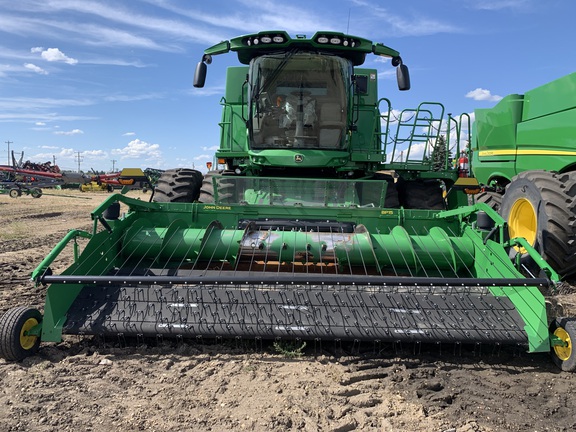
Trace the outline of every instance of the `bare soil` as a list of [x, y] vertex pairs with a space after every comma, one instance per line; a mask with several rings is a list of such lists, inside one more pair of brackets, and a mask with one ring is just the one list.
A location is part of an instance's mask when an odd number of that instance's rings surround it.
[[[200, 343], [196, 341], [112, 341], [67, 336], [62, 343], [42, 345], [38, 354], [19, 363], [0, 360], [0, 430], [5, 431], [242, 431], [420, 431], [463, 432], [498, 431], [576, 431], [576, 375], [558, 371], [547, 354], [529, 354], [508, 348], [404, 345], [366, 346], [335, 346], [278, 347], [267, 343], [225, 341]], [[33, 287], [29, 279], [30, 273], [70, 228], [91, 229], [89, 213], [106, 197], [106, 193], [46, 190], [41, 198], [0, 196], [0, 314], [15, 306], [31, 305], [43, 309], [45, 287]], [[566, 314], [575, 315], [573, 289], [555, 297], [564, 305]], [[57, 270], [71, 264], [72, 252], [66, 252]]]

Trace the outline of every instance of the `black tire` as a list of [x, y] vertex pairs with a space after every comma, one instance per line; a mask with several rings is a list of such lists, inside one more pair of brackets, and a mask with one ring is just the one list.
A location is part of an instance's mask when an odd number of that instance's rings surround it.
[[[570, 176], [544, 171], [526, 171], [514, 177], [506, 189], [499, 214], [508, 222], [510, 238], [520, 235], [524, 236], [557, 273], [563, 276], [570, 276], [576, 273], [576, 202], [574, 198], [576, 187], [569, 187]], [[529, 269], [537, 271], [538, 269], [527, 254], [523, 254], [522, 261]]]
[[477, 203], [479, 202], [484, 203], [496, 211], [499, 211], [501, 207], [503, 198], [501, 194], [497, 192], [489, 191], [484, 191], [486, 192], [481, 192], [475, 195], [474, 196]]
[[404, 208], [411, 209], [444, 210], [446, 206], [441, 185], [437, 180], [415, 180], [413, 181], [406, 181], [399, 184], [399, 194], [400, 203]]
[[27, 357], [34, 355], [39, 350], [40, 341], [40, 337], [23, 335], [23, 332], [33, 327], [42, 321], [42, 315], [37, 309], [29, 307], [16, 307], [7, 311], [0, 319], [0, 357], [10, 361], [20, 361]]
[[576, 371], [576, 351], [574, 348], [574, 344], [576, 341], [576, 318], [558, 318], [550, 324], [550, 334], [560, 338], [567, 346], [551, 346], [551, 353], [553, 361], [562, 371], [572, 372]]
[[31, 196], [34, 198], [40, 198], [42, 195], [42, 190], [39, 188], [32, 188], [31, 191]]
[[202, 173], [196, 170], [184, 168], [168, 170], [162, 173], [155, 188], [153, 201], [158, 202], [179, 202], [190, 203], [197, 200], [200, 194], [200, 190], [203, 179]]
[[9, 196], [12, 198], [17, 198], [21, 196], [21, 192], [20, 190], [16, 188], [13, 188], [9, 190]]
[[[216, 181], [217, 182], [218, 202], [221, 204], [232, 203], [236, 202], [235, 183], [225, 177], [218, 177]], [[213, 180], [214, 176], [219, 176], [223, 175], [223, 171], [208, 171], [204, 177], [198, 201], [202, 203], [215, 203], [215, 194]]]
[[208, 171], [204, 176], [202, 183], [198, 200], [199, 202], [204, 203], [210, 204], [215, 202], [214, 196], [213, 175], [218, 175], [221, 173], [218, 171]]
[[[385, 208], [400, 208], [399, 196], [395, 181], [392, 175], [384, 173], [375, 173], [372, 178], [372, 180], [381, 182], [383, 181], [387, 183], [387, 186], [384, 204]], [[361, 191], [360, 190], [362, 203], [366, 204], [371, 202], [375, 204], [379, 204], [381, 198], [380, 193], [380, 188], [371, 187], [367, 184], [364, 183]]]

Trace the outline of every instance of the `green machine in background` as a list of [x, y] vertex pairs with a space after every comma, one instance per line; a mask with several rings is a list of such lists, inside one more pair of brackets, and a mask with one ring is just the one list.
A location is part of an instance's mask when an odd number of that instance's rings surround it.
[[[499, 344], [519, 346], [530, 352], [555, 352], [554, 359], [566, 371], [576, 367], [571, 341], [574, 336], [573, 320], [548, 316], [542, 290], [553, 288], [559, 276], [522, 237], [509, 238], [506, 222], [486, 203], [470, 204], [469, 194], [480, 190], [473, 179], [462, 178], [450, 155], [450, 145], [438, 131], [445, 112], [442, 104], [426, 103], [395, 115], [389, 99], [378, 96], [376, 69], [360, 68], [369, 54], [387, 57], [396, 68], [399, 90], [409, 89], [408, 71], [397, 51], [365, 39], [336, 32], [318, 32], [310, 38], [272, 31], [238, 37], [207, 49], [197, 67], [194, 84], [202, 88], [213, 56], [235, 51], [241, 65], [228, 68], [226, 91], [222, 99], [221, 140], [215, 159], [215, 169], [204, 175], [195, 169], [181, 168], [162, 172], [150, 203], [119, 195], [110, 196], [92, 213], [93, 231], [71, 231], [40, 264], [31, 276], [35, 283], [48, 285], [44, 313], [25, 307], [9, 310], [0, 321], [0, 355], [13, 361], [35, 353], [41, 341], [59, 342], [64, 334], [148, 337], [167, 337], [349, 341], [380, 344], [389, 342]], [[52, 271], [62, 250], [69, 245], [77, 248], [75, 263], [59, 273]], [[515, 248], [523, 248], [540, 270], [531, 273], [509, 254]]]
[[[576, 271], [576, 72], [522, 94], [507, 95], [493, 109], [476, 109], [475, 114], [474, 132], [471, 142], [471, 171], [480, 183], [487, 186], [478, 199], [496, 208], [508, 223], [511, 237], [520, 236], [528, 240], [559, 274], [572, 277]], [[530, 261], [524, 253], [523, 260]]]

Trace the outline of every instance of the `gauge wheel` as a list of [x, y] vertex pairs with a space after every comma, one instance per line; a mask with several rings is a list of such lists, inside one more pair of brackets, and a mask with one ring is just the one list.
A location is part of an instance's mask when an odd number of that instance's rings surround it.
[[576, 371], [576, 351], [574, 348], [574, 342], [576, 342], [576, 319], [572, 318], [558, 318], [551, 323], [550, 332], [555, 338], [560, 340], [563, 343], [559, 345], [552, 345], [551, 350], [552, 358], [555, 364], [564, 371], [572, 372]]
[[[576, 244], [573, 240], [576, 235], [576, 225], [575, 221], [576, 205], [571, 188], [566, 188], [568, 176], [545, 171], [526, 171], [514, 177], [506, 189], [502, 202], [500, 213], [507, 222], [510, 238], [519, 237], [524, 237], [530, 245], [534, 247], [556, 272], [563, 276], [568, 276], [576, 273]], [[531, 270], [539, 271], [523, 248], [517, 246], [511, 251], [512, 255], [522, 254], [521, 261]]]
[[17, 198], [21, 196], [21, 192], [20, 190], [16, 188], [11, 188], [9, 192], [9, 196], [12, 198]]
[[32, 188], [31, 191], [31, 196], [34, 198], [40, 198], [42, 195], [42, 190], [39, 188]]
[[0, 318], [0, 357], [10, 361], [20, 361], [27, 357], [34, 355], [39, 350], [40, 340], [40, 336], [29, 335], [28, 332], [42, 321], [42, 315], [37, 309], [29, 307], [17, 307], [9, 310]]

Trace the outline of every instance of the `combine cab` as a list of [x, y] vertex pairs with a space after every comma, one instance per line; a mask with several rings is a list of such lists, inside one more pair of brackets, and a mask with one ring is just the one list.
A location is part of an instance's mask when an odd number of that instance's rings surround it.
[[[108, 197], [92, 214], [93, 232], [71, 231], [31, 275], [36, 284], [48, 284], [44, 314], [24, 307], [11, 310], [0, 320], [0, 354], [15, 361], [34, 353], [41, 341], [60, 341], [63, 334], [150, 337], [297, 339], [321, 341], [415, 342], [519, 345], [530, 352], [555, 352], [555, 361], [566, 371], [576, 367], [570, 337], [575, 337], [573, 321], [548, 318], [542, 290], [552, 287], [559, 277], [523, 238], [508, 238], [505, 221], [485, 203], [469, 205], [469, 194], [478, 191], [477, 183], [461, 178], [451, 161], [447, 145], [437, 131], [445, 110], [438, 104], [427, 104], [403, 113], [395, 123], [389, 100], [377, 98], [377, 71], [359, 68], [368, 53], [388, 57], [397, 68], [399, 89], [409, 88], [408, 70], [395, 50], [357, 37], [330, 32], [292, 39], [284, 32], [267, 32], [232, 39], [207, 49], [196, 71], [195, 86], [203, 86], [212, 56], [236, 51], [242, 66], [230, 68], [223, 105], [221, 146], [216, 155], [218, 169], [204, 175], [190, 168], [164, 171], [149, 203], [118, 194]], [[56, 275], [51, 269], [65, 245], [89, 239], [72, 266]], [[529, 274], [509, 258], [508, 249], [522, 246], [539, 266], [539, 273]], [[120, 218], [121, 205], [128, 210]]]

